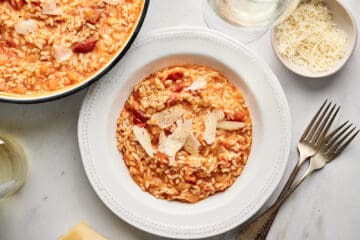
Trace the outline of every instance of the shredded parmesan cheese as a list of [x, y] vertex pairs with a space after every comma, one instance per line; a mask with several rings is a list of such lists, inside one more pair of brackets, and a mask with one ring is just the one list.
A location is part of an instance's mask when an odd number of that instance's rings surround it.
[[293, 63], [304, 67], [313, 72], [321, 72], [330, 70], [335, 67], [344, 56], [346, 51], [346, 46], [347, 37], [346, 33], [333, 22], [331, 13], [324, 0], [313, 0], [302, 3], [294, 12], [294, 13], [276, 27], [275, 32], [275, 37], [278, 50], [281, 55]]

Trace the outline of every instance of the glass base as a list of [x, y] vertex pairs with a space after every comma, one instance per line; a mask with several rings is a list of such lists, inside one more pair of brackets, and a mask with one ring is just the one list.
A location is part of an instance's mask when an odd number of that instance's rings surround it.
[[203, 0], [203, 17], [208, 27], [228, 35], [244, 43], [249, 43], [259, 38], [265, 34], [267, 30], [268, 29], [259, 29], [243, 28], [234, 26], [226, 22], [214, 12], [214, 11], [210, 6], [208, 2], [208, 0]]

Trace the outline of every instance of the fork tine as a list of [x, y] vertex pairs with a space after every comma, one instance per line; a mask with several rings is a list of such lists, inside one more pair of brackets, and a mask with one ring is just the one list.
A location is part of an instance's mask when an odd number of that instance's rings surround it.
[[[321, 123], [317, 130], [313, 139], [313, 142], [317, 145], [319, 144], [322, 139], [326, 135], [329, 128], [331, 124], [335, 118], [339, 110], [339, 107], [336, 106], [336, 103], [331, 109], [329, 113], [325, 116], [325, 118]], [[334, 114], [335, 107], [336, 109], [335, 113]]]
[[350, 143], [355, 137], [359, 134], [360, 130], [357, 130], [346, 142], [339, 147], [338, 147], [336, 151], [336, 155], [340, 154]]
[[350, 122], [348, 121], [346, 121], [333, 131], [327, 136], [326, 136], [324, 140], [326, 141], [324, 142], [327, 142], [336, 134], [346, 125]]
[[[328, 123], [327, 124], [319, 140], [317, 145], [320, 146], [325, 142], [326, 136], [327, 135], [330, 128], [339, 111], [341, 108], [342, 107], [338, 106], [335, 112]], [[346, 124], [348, 122], [347, 120]]]
[[345, 135], [343, 136], [338, 136], [342, 138], [338, 139], [340, 138], [336, 138], [337, 141], [332, 145], [334, 146], [329, 147], [329, 150], [327, 150], [331, 153], [335, 153], [342, 143], [353, 133], [356, 128], [357, 127], [353, 127], [353, 128], [349, 130], [351, 131], [343, 131]]
[[352, 126], [352, 123], [348, 124], [347, 123], [347, 127], [345, 124], [342, 125], [331, 133], [328, 137], [324, 144], [327, 150], [328, 150], [336, 143], [338, 139], [342, 137], [344, 133], [346, 133], [348, 129]]
[[310, 141], [312, 141], [313, 138], [315, 133], [319, 127], [319, 126], [323, 120], [328, 111], [332, 104], [332, 102], [329, 102], [322, 113], [321, 114], [320, 116], [316, 121], [305, 140]]
[[312, 119], [308, 126], [306, 128], [303, 134], [300, 139], [300, 140], [304, 140], [305, 139], [312, 128], [315, 122], [325, 106], [327, 104], [328, 100], [326, 99], [323, 104], [322, 104], [320, 108]]

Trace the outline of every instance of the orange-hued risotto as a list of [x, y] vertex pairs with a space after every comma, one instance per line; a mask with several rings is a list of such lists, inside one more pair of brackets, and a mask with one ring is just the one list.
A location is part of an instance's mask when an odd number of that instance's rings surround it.
[[124, 106], [117, 121], [117, 135], [118, 147], [133, 179], [141, 188], [158, 198], [194, 203], [206, 198], [213, 194], [223, 191], [230, 187], [241, 173], [245, 166], [251, 149], [252, 139], [252, 124], [250, 114], [242, 93], [220, 72], [206, 66], [194, 65], [166, 67], [150, 75], [135, 86]]
[[62, 89], [83, 81], [92, 76], [110, 61], [124, 46], [133, 32], [139, 20], [144, 4], [144, 0], [0, 0], [0, 94], [15, 95], [37, 95]]

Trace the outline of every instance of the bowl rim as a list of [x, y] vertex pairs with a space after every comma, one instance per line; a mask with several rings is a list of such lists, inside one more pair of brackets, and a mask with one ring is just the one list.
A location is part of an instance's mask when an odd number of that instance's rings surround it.
[[354, 53], [358, 40], [358, 29], [356, 21], [353, 15], [349, 9], [344, 4], [337, 0], [334, 0], [339, 7], [343, 8], [343, 9], [349, 17], [354, 34], [353, 36], [353, 40], [348, 46], [350, 45], [349, 52], [344, 55], [345, 59], [339, 64], [334, 67], [333, 69], [326, 71], [315, 73], [317, 72], [304, 71], [300, 71], [293, 67], [291, 62], [290, 62], [281, 56], [276, 45], [275, 35], [275, 31], [276, 25], [270, 29], [270, 36], [272, 49], [276, 56], [279, 61], [283, 65], [290, 71], [300, 76], [313, 79], [321, 79], [333, 75], [341, 70], [349, 60]]
[[150, 0], [143, 0], [144, 2], [141, 13], [138, 19], [137, 25], [128, 39], [126, 43], [123, 47], [115, 56], [111, 61], [106, 64], [94, 75], [86, 80], [85, 80], [79, 85], [74, 87], [67, 90], [63, 90], [62, 92], [58, 93], [56, 91], [51, 94], [47, 95], [34, 95], [34, 97], [28, 98], [16, 97], [8, 95], [0, 95], [0, 102], [5, 102], [19, 104], [34, 104], [39, 103], [48, 102], [60, 99], [78, 92], [88, 87], [99, 80], [111, 70], [122, 58], [128, 51], [138, 35], [140, 31], [146, 17], [148, 11]]

